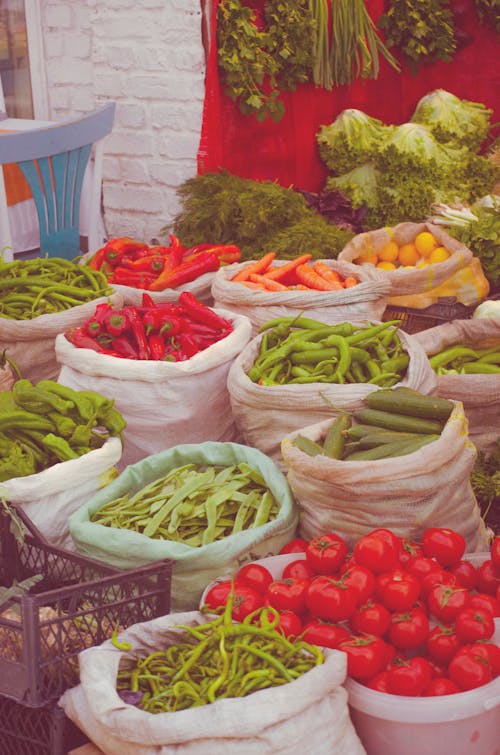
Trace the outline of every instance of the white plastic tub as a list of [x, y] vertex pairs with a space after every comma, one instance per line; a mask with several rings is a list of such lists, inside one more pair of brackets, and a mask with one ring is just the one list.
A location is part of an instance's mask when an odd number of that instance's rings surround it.
[[[397, 696], [372, 690], [351, 679], [344, 683], [348, 691], [351, 718], [368, 755], [500, 755], [500, 676], [490, 683], [466, 692], [429, 698]], [[464, 557], [479, 566], [490, 554], [468, 554]], [[500, 618], [495, 620], [496, 629], [493, 639], [500, 646]]]

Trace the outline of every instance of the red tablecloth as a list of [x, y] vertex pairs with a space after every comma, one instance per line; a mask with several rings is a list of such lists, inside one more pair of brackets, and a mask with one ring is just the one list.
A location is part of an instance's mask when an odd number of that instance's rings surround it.
[[[295, 92], [282, 93], [286, 111], [279, 124], [268, 120], [261, 124], [252, 116], [242, 116], [237, 105], [224, 93], [218, 70], [215, 37], [217, 0], [212, 1], [212, 41], [207, 70], [203, 122], [198, 155], [198, 173], [225, 169], [244, 178], [277, 180], [280, 184], [315, 192], [323, 188], [327, 171], [317, 152], [316, 135], [321, 125], [331, 123], [344, 108], [357, 108], [390, 124], [402, 123], [410, 118], [419, 99], [433, 89], [442, 88], [462, 98], [482, 103], [494, 111], [492, 123], [500, 123], [500, 38], [493, 27], [479, 24], [473, 0], [462, 0], [466, 12], [461, 27], [473, 37], [472, 42], [458, 52], [452, 61], [421, 66], [414, 77], [405, 66], [399, 75], [381, 58], [379, 79], [357, 80], [350, 85], [336, 88], [330, 92], [308, 84], [300, 85]], [[367, 0], [367, 7], [374, 21], [379, 18], [383, 9], [383, 0]], [[262, 0], [246, 3], [256, 8], [262, 5]]]

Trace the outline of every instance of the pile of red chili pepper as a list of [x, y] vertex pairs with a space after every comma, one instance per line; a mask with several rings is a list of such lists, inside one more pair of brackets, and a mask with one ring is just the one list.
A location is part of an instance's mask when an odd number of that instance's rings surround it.
[[126, 306], [116, 310], [107, 303], [97, 305], [94, 315], [80, 327], [74, 327], [65, 332], [65, 336], [75, 347], [91, 349], [100, 353], [122, 358], [142, 360], [184, 361], [230, 334], [233, 330], [232, 323], [218, 315], [215, 311], [203, 304], [190, 292], [180, 292], [178, 302], [154, 302], [147, 293], [143, 293], [141, 306]]
[[153, 291], [161, 291], [167, 288], [176, 288], [197, 279], [205, 273], [217, 271], [221, 265], [237, 262], [240, 258], [240, 248], [234, 245], [222, 244], [201, 244], [190, 247], [183, 246], [178, 238], [169, 234], [170, 246], [152, 246], [128, 237], [113, 238], [97, 251], [87, 264], [90, 268], [101, 271], [106, 277], [108, 282]]

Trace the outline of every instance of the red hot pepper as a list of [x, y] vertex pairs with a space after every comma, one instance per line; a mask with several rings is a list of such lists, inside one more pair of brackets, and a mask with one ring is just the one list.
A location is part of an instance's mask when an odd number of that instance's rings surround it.
[[160, 274], [164, 269], [166, 262], [166, 258], [156, 255], [148, 255], [134, 260], [124, 259], [121, 262], [122, 265], [134, 272], [149, 272], [156, 275]]
[[179, 345], [179, 361], [184, 361], [189, 359], [200, 351], [200, 346], [193, 334], [183, 332], [177, 335], [176, 339]]
[[135, 272], [127, 268], [118, 265], [113, 271], [110, 281], [117, 284], [138, 288], [150, 288], [151, 283], [156, 280], [155, 274], [144, 272]]
[[127, 337], [126, 335], [120, 335], [113, 339], [112, 344], [113, 350], [117, 352], [121, 356], [125, 358], [132, 359], [138, 359], [138, 352], [135, 347]]
[[106, 249], [105, 245], [95, 252], [93, 256], [87, 263], [88, 267], [94, 270], [100, 270], [105, 258]]
[[138, 353], [138, 358], [142, 360], [147, 360], [150, 356], [149, 346], [145, 328], [140, 315], [139, 310], [135, 307], [127, 307], [127, 319], [129, 323], [131, 331], [136, 341]]
[[75, 327], [66, 332], [65, 335], [66, 339], [76, 347], [89, 349], [101, 353], [107, 353], [107, 350], [94, 338], [88, 335], [83, 328]]
[[157, 307], [156, 303], [149, 294], [144, 292], [142, 295], [142, 307], [151, 308], [155, 308]]
[[113, 336], [119, 336], [127, 330], [128, 326], [128, 319], [126, 311], [122, 310], [116, 310], [110, 309], [105, 318], [105, 322], [104, 323], [107, 333]]
[[165, 342], [163, 338], [160, 334], [152, 334], [149, 338], [149, 346], [150, 350], [151, 358], [156, 361], [163, 360], [166, 354], [166, 346]]
[[214, 272], [220, 268], [220, 261], [216, 255], [209, 252], [203, 252], [190, 261], [181, 264], [172, 270], [166, 269], [148, 288], [153, 291], [161, 291], [167, 288], [174, 288], [192, 281], [196, 279], [203, 274], [209, 272]]
[[159, 308], [147, 311], [143, 316], [142, 321], [146, 330], [146, 334], [156, 331], [170, 335], [174, 335], [186, 329], [181, 318], [170, 314], [169, 310], [163, 310]]
[[195, 297], [191, 292], [184, 291], [180, 293], [178, 301], [186, 315], [193, 320], [205, 325], [210, 326], [216, 330], [221, 330], [227, 333], [232, 331], [232, 324], [227, 320], [221, 317], [210, 308], [206, 306]]
[[110, 263], [114, 265], [118, 264], [125, 254], [129, 254], [148, 249], [148, 245], [142, 242], [139, 242], [129, 237], [118, 237], [108, 241], [105, 247], [105, 259]]

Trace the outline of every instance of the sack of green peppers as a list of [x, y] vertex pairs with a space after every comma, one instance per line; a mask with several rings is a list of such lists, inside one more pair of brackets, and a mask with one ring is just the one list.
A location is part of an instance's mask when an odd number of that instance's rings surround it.
[[114, 293], [103, 275], [71, 261], [58, 258], [38, 258], [30, 260], [16, 260], [12, 262], [0, 262], [0, 351], [5, 351], [17, 365], [23, 377], [35, 382], [44, 379], [56, 380], [59, 370], [54, 350], [56, 335], [72, 326], [79, 326], [91, 315], [98, 303], [108, 301], [115, 306], [121, 306], [123, 299], [120, 293]]
[[483, 318], [481, 319], [457, 320], [422, 331], [414, 337], [422, 345], [437, 376], [437, 386], [436, 395], [461, 401], [469, 424], [469, 436], [479, 450], [487, 450], [495, 446], [499, 433], [500, 425], [500, 318]]
[[273, 462], [256, 449], [235, 443], [209, 442], [179, 445], [130, 465], [112, 482], [83, 505], [70, 517], [70, 531], [78, 551], [119, 568], [132, 568], [157, 559], [174, 558], [171, 599], [173, 610], [193, 610], [198, 604], [204, 587], [225, 569], [237, 567], [241, 562], [275, 553], [293, 536], [297, 523], [297, 511], [286, 480]]
[[99, 394], [73, 390], [48, 379], [34, 384], [25, 379], [15, 381], [10, 391], [0, 392], [0, 495], [3, 499], [20, 505], [44, 537], [55, 546], [74, 549], [68, 526], [68, 517], [83, 503], [117, 474], [115, 466], [121, 457], [122, 449], [121, 437], [125, 424], [123, 417], [114, 407], [114, 401]]
[[[347, 669], [345, 654], [336, 650], [318, 648], [299, 641], [288, 641], [274, 630], [261, 629], [259, 625], [225, 625], [221, 617], [192, 611], [172, 614], [135, 625], [120, 633], [115, 644], [111, 640], [80, 654], [81, 683], [63, 694], [60, 703], [67, 716], [109, 755], [132, 752], [136, 755], [156, 755], [174, 751], [180, 755], [206, 755], [210, 753], [229, 752], [233, 755], [268, 755], [279, 752], [285, 755], [366, 755], [349, 716], [347, 693], [343, 685]], [[147, 664], [150, 658], [158, 672], [158, 704], [153, 713], [141, 706], [142, 693], [126, 682], [138, 659]], [[173, 653], [187, 660], [174, 666], [179, 681], [170, 686], [181, 696], [180, 707], [170, 705], [159, 696], [169, 686], [168, 667]], [[224, 695], [228, 678], [237, 691]], [[188, 660], [197, 657], [195, 663]]]
[[330, 416], [332, 407], [355, 409], [367, 394], [379, 388], [400, 384], [427, 393], [432, 393], [436, 385], [436, 377], [421, 346], [408, 334], [398, 328], [398, 321], [379, 322], [375, 321], [348, 321], [331, 325], [306, 317], [280, 317], [261, 326], [259, 335], [253, 339], [234, 362], [229, 372], [228, 385], [233, 415], [244, 442], [257, 448], [281, 464], [280, 441], [292, 431]]
[[401, 536], [419, 542], [425, 529], [431, 527], [452, 527], [465, 537], [468, 553], [487, 550], [488, 540], [484, 521], [470, 484], [470, 475], [478, 455], [467, 434], [467, 422], [461, 402], [423, 394], [400, 386], [370, 393], [359, 408], [351, 412], [331, 410], [330, 418], [295, 431], [283, 439], [281, 446], [289, 483], [299, 506], [299, 536], [310, 539], [324, 532], [338, 532], [351, 546], [366, 533], [378, 527], [389, 528]]

